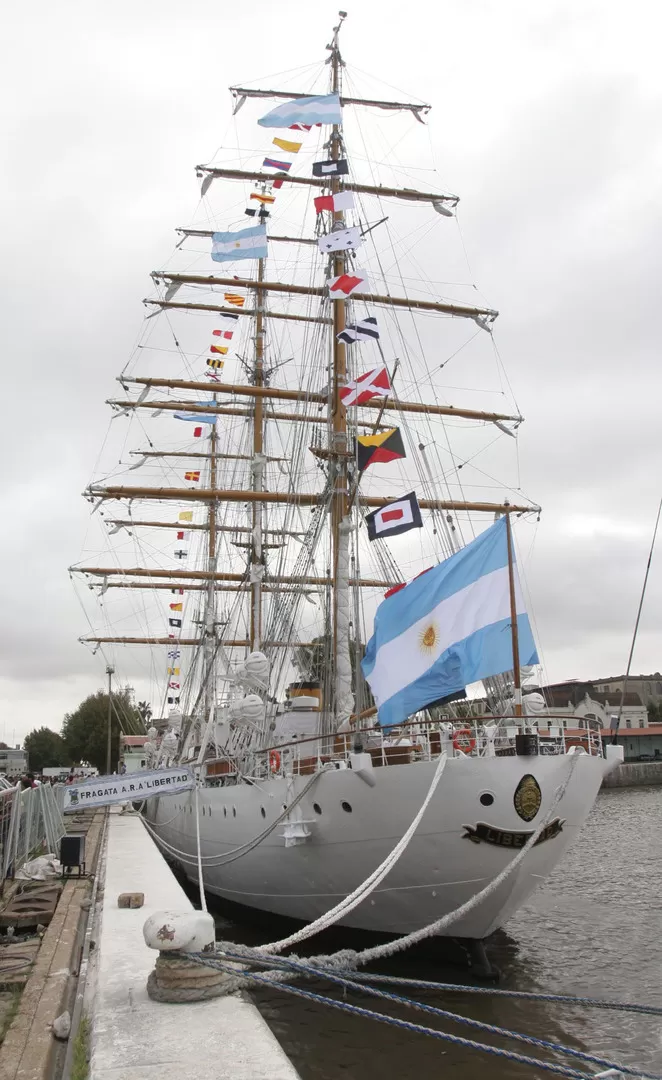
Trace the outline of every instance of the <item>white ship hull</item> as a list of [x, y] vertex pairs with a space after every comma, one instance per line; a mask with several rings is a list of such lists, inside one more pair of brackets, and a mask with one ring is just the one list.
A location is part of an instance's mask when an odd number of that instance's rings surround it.
[[[413, 821], [429, 788], [437, 764], [434, 760], [374, 769], [372, 788], [351, 769], [322, 771], [293, 814], [309, 824], [310, 836], [297, 846], [286, 846], [283, 822], [253, 849], [221, 866], [223, 856], [259, 836], [309, 782], [310, 776], [279, 777], [251, 785], [199, 788], [201, 856], [218, 856], [219, 865], [205, 863], [204, 884], [210, 894], [256, 909], [310, 922], [330, 909], [354, 889], [381, 863]], [[522, 832], [530, 831], [545, 817], [559, 785], [567, 778], [574, 755], [488, 758], [459, 756], [448, 759], [438, 788], [410, 844], [390, 874], [373, 893], [340, 924], [367, 930], [403, 934], [425, 926], [456, 908], [486, 887], [513, 857]], [[580, 754], [565, 792], [552, 817], [562, 819], [562, 829], [532, 848], [516, 872], [466, 916], [448, 928], [447, 935], [482, 939], [504, 924], [551, 872], [584, 823], [592, 807], [608, 765], [601, 757]], [[195, 803], [187, 794], [148, 802], [145, 814], [161, 839], [185, 855], [179, 859], [191, 881], [197, 881]], [[533, 774], [543, 794], [540, 809], [531, 822], [524, 822], [515, 809], [514, 793], [525, 774]], [[471, 841], [466, 834], [479, 823], [491, 827], [490, 840]], [[493, 795], [491, 805], [481, 804], [480, 795]]]

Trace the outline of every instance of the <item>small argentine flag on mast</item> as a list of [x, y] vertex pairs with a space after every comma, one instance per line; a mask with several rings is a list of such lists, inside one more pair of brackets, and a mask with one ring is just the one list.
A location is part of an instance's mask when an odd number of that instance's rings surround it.
[[[461, 691], [469, 684], [513, 669], [507, 533], [507, 519], [501, 518], [469, 545], [383, 601], [377, 609], [373, 635], [367, 645], [362, 670], [378, 705], [378, 718], [381, 726], [388, 727], [401, 723], [414, 713], [441, 698]], [[538, 657], [516, 572], [514, 567], [520, 661], [523, 666], [538, 664]]]
[[261, 259], [267, 257], [267, 238], [265, 225], [260, 225], [235, 232], [217, 232], [212, 234], [212, 250], [211, 257], [213, 261], [222, 262], [229, 262], [247, 259]]
[[287, 102], [276, 107], [257, 121], [261, 127], [275, 128], [289, 128], [297, 124], [304, 124], [308, 126], [320, 124], [338, 125], [342, 123], [342, 112], [338, 92], [326, 95], [310, 97], [301, 97]]

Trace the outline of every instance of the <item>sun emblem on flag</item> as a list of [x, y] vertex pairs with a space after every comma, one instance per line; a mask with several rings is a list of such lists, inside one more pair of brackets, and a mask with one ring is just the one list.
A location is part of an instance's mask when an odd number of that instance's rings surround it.
[[438, 641], [438, 632], [434, 623], [430, 623], [426, 628], [419, 633], [419, 646], [424, 653], [432, 653], [436, 648]]

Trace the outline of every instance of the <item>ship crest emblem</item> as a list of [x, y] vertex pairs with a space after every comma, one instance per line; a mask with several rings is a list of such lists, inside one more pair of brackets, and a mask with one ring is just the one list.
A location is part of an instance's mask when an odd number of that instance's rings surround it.
[[514, 804], [517, 814], [526, 822], [532, 821], [536, 816], [541, 806], [542, 796], [540, 787], [533, 774], [526, 774], [520, 780], [514, 794]]

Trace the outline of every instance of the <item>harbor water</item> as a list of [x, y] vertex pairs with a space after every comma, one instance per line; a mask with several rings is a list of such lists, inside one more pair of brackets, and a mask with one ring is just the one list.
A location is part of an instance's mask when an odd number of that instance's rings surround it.
[[[553, 874], [488, 946], [491, 959], [501, 971], [501, 988], [590, 996], [662, 1006], [662, 792], [659, 787], [602, 791], [579, 839]], [[514, 1063], [299, 999], [278, 991], [258, 989], [252, 996], [303, 1080], [344, 1080], [377, 1076], [382, 1080], [400, 1080], [414, 1074], [417, 1080], [437, 1080], [442, 1069], [463, 1080], [486, 1075], [494, 1080], [551, 1076]], [[425, 1002], [493, 1024], [582, 1049], [656, 1073], [662, 1072], [662, 1019], [559, 1005], [424, 991], [418, 995]], [[450, 965], [444, 949], [434, 941], [384, 963], [376, 970], [409, 977], [458, 983], [471, 981], [467, 972]], [[326, 984], [304, 984], [318, 992], [479, 1041], [502, 1045], [534, 1057], [549, 1057], [544, 1051], [502, 1040], [362, 995], [344, 994]], [[251, 920], [228, 920], [227, 913], [217, 909], [218, 937], [253, 944], [275, 939], [283, 925], [258, 914]], [[359, 943], [335, 929], [306, 944], [316, 954]], [[568, 1061], [582, 1072], [595, 1073], [600, 1069]]]

